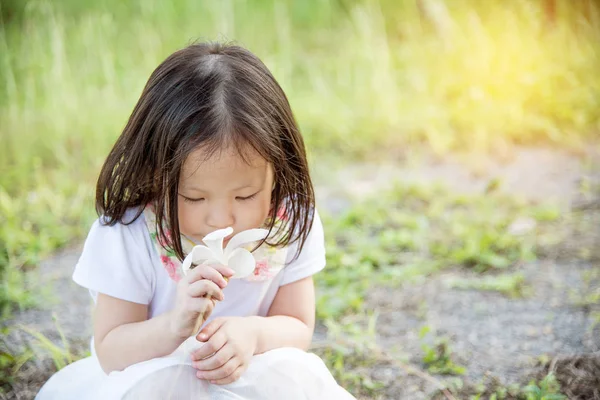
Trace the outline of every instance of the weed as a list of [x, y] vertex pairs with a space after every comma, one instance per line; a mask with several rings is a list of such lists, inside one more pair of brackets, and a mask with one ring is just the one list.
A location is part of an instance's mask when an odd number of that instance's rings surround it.
[[483, 291], [492, 291], [501, 293], [512, 298], [520, 298], [524, 297], [531, 292], [531, 288], [526, 284], [525, 277], [520, 273], [492, 276], [488, 276], [478, 279], [455, 279], [449, 282], [450, 287], [461, 289], [473, 289]]
[[516, 383], [508, 385], [501, 384], [497, 378], [489, 376], [480, 383], [471, 388], [465, 388], [464, 393], [468, 393], [470, 400], [481, 400], [485, 399], [496, 400], [566, 400], [567, 397], [561, 393], [560, 385], [553, 374], [549, 374], [539, 381], [531, 380], [526, 386]]
[[5, 327], [1, 329], [0, 346], [0, 394], [4, 393], [7, 387], [13, 383], [16, 375], [24, 364], [28, 361], [33, 358], [34, 354], [30, 349], [26, 349], [16, 354], [14, 350], [8, 344], [6, 339], [9, 333], [9, 327]]
[[524, 400], [564, 400], [568, 398], [560, 393], [560, 385], [553, 374], [549, 374], [539, 382], [532, 381], [521, 391], [524, 396]]
[[[421, 346], [424, 353], [423, 359], [422, 360], [428, 371], [433, 374], [444, 375], [462, 375], [466, 373], [466, 368], [457, 364], [452, 360], [453, 355], [447, 338], [436, 338], [434, 340], [433, 345], [423, 342]], [[428, 325], [421, 328], [419, 335], [422, 341], [430, 333], [431, 329]]]
[[[444, 268], [456, 266], [473, 269], [478, 272], [501, 271], [521, 262], [535, 259], [538, 248], [536, 231], [557, 215], [538, 211], [545, 206], [533, 206], [497, 193], [485, 195], [458, 196], [441, 186], [405, 185], [397, 184], [390, 188], [351, 206], [347, 211], [336, 217], [323, 216], [327, 240], [327, 266], [317, 281], [319, 296], [317, 303], [317, 314], [320, 319], [333, 318], [362, 309], [364, 298], [369, 288], [377, 284], [397, 285], [409, 283], [432, 274]], [[495, 290], [511, 296], [525, 296], [528, 292], [524, 277], [516, 273], [466, 282], [454, 282], [458, 286]], [[536, 228], [516, 235], [510, 232], [511, 223], [519, 218], [529, 218], [536, 221]]]
[[57, 370], [64, 368], [67, 365], [73, 362], [75, 358], [70, 349], [67, 340], [59, 326], [56, 316], [53, 314], [53, 319], [62, 343], [62, 347], [56, 346], [51, 340], [41, 333], [25, 326], [20, 326], [19, 328], [33, 337], [34, 339], [33, 345], [51, 358]]
[[377, 314], [368, 316], [358, 315], [344, 318], [340, 323], [332, 320], [325, 321], [328, 331], [328, 346], [315, 350], [326, 364], [338, 383], [356, 395], [373, 395], [383, 387], [382, 383], [374, 380], [370, 377], [369, 370], [373, 365], [381, 361], [377, 356], [379, 352], [376, 342], [375, 327]]

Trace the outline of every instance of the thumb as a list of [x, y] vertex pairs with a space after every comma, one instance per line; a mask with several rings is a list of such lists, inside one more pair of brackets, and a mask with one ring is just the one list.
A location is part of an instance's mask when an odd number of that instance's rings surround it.
[[217, 332], [219, 328], [223, 325], [226, 320], [225, 318], [216, 318], [216, 319], [207, 324], [199, 333], [197, 336], [197, 341], [205, 342], [211, 338], [213, 334]]

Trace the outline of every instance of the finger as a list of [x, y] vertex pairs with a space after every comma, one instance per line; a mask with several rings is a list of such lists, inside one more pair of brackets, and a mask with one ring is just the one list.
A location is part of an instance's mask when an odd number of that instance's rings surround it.
[[226, 323], [227, 319], [225, 318], [216, 318], [208, 324], [201, 330], [197, 336], [197, 339], [202, 342], [206, 342], [208, 340], [220, 329], [222, 325]]
[[237, 370], [240, 365], [240, 361], [238, 357], [234, 357], [229, 359], [226, 363], [219, 368], [209, 371], [199, 371], [195, 374], [197, 374], [198, 378], [211, 381], [216, 381], [223, 380], [227, 378], [233, 374]]
[[227, 287], [227, 282], [224, 277], [220, 270], [213, 266], [203, 265], [199, 265], [192, 269], [191, 269], [187, 276], [188, 285], [200, 280], [209, 280], [215, 283], [221, 288]]
[[204, 311], [200, 311], [198, 316], [196, 317], [196, 321], [193, 328], [192, 335], [194, 335], [198, 333], [202, 326], [210, 316], [215, 306], [215, 301], [211, 298], [206, 303], [206, 307], [205, 305]]
[[197, 350], [193, 352], [191, 357], [193, 361], [198, 361], [206, 358], [216, 353], [220, 350], [225, 346], [227, 342], [227, 337], [223, 334], [215, 334], [213, 337]]
[[240, 365], [233, 373], [226, 377], [222, 379], [214, 379], [209, 381], [213, 384], [219, 385], [223, 385], [231, 383], [237, 381], [241, 376], [244, 373], [245, 369], [243, 365]]
[[[198, 298], [190, 298], [188, 301], [186, 306], [188, 311], [196, 313], [204, 314], [211, 313], [214, 307], [214, 301], [210, 298], [200, 297]], [[205, 317], [208, 318], [208, 315]]]
[[194, 361], [192, 364], [195, 368], [201, 371], [211, 371], [219, 368], [225, 365], [230, 359], [234, 357], [235, 353], [232, 346], [225, 345], [218, 351], [212, 355], [198, 361]]
[[187, 289], [187, 294], [192, 297], [212, 297], [218, 300], [223, 300], [224, 296], [222, 291], [220, 287], [212, 281], [205, 279], [197, 281], [190, 284]]
[[234, 270], [226, 266], [219, 264], [210, 264], [209, 267], [211, 267], [221, 274], [224, 278], [229, 278], [234, 275]]

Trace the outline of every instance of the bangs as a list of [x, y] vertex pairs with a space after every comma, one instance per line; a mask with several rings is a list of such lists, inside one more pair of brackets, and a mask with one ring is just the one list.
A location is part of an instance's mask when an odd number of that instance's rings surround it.
[[202, 150], [201, 155], [195, 161], [202, 163], [207, 162], [214, 157], [219, 157], [226, 152], [230, 152], [238, 156], [246, 164], [251, 165], [253, 156], [257, 155], [273, 166], [283, 155], [277, 145], [264, 140], [272, 135], [268, 133], [259, 134], [244, 128], [236, 129], [228, 128], [213, 132], [206, 132], [206, 135], [196, 135], [196, 137], [205, 137], [205, 140], [201, 140], [195, 141], [189, 145], [181, 148], [180, 158], [184, 162], [189, 158], [191, 153], [197, 150]]

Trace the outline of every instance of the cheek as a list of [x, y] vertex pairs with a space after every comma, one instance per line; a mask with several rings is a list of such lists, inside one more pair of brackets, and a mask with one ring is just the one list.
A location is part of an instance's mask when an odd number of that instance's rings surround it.
[[258, 199], [249, 207], [243, 207], [238, 215], [236, 219], [246, 228], [243, 229], [247, 229], [259, 227], [263, 224], [268, 216], [271, 207], [270, 200], [270, 195], [268, 196], [263, 196]]
[[183, 201], [178, 201], [178, 220], [180, 228], [181, 233], [185, 234], [189, 234], [195, 232], [193, 220], [194, 222], [196, 219], [195, 214], [197, 214], [192, 206], [188, 204]]
[[261, 214], [264, 219], [266, 219], [268, 215], [272, 205], [271, 202], [271, 194], [269, 191], [269, 193], [265, 195], [263, 199], [261, 199], [260, 210], [261, 208]]

